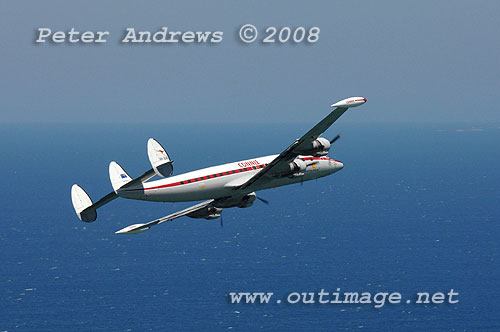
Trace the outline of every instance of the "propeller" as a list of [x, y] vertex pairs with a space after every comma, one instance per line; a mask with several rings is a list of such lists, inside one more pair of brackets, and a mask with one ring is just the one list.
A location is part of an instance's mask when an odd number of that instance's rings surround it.
[[333, 138], [330, 142], [330, 144], [332, 144], [337, 141], [337, 140], [341, 138], [341, 136], [339, 133], [337, 136]]
[[220, 219], [220, 225], [222, 229], [223, 227], [223, 221], [222, 214], [221, 212]]
[[269, 203], [270, 202], [262, 198], [258, 197], [256, 197], [257, 199], [264, 203], [268, 205]]

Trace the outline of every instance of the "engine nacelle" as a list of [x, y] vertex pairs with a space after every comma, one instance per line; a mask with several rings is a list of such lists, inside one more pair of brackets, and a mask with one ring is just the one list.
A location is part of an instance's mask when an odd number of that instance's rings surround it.
[[255, 193], [253, 192], [243, 198], [237, 206], [240, 208], [246, 208], [252, 206], [257, 197]]
[[300, 150], [300, 153], [306, 155], [322, 156], [327, 155], [331, 146], [331, 145], [330, 141], [322, 137], [320, 137], [313, 141], [312, 141], [310, 145]]
[[216, 201], [217, 207], [218, 208], [228, 208], [235, 207], [244, 208], [249, 207], [253, 205], [253, 203], [257, 197], [255, 193], [253, 192], [248, 194], [243, 197], [229, 197], [225, 199]]
[[187, 215], [188, 217], [195, 218], [202, 218], [210, 220], [210, 219], [214, 219], [219, 218], [222, 212], [223, 208], [220, 208], [212, 206], [209, 206], [205, 208], [188, 214]]
[[316, 155], [322, 156], [327, 155], [331, 146], [331, 145], [330, 141], [322, 137], [320, 137], [313, 141], [313, 146], [317, 151], [317, 152], [313, 154]]
[[289, 175], [294, 176], [303, 176], [307, 167], [307, 164], [303, 160], [296, 158], [294, 161], [289, 164], [291, 174]]

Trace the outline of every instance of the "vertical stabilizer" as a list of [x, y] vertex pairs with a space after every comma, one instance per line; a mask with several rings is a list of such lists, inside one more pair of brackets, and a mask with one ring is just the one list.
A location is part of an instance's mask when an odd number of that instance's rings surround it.
[[169, 177], [173, 172], [173, 162], [168, 155], [163, 147], [154, 139], [150, 138], [147, 145], [148, 149], [148, 156], [153, 169], [158, 176], [165, 177]]
[[88, 195], [81, 187], [74, 183], [71, 190], [71, 195], [73, 206], [77, 215], [80, 220], [87, 222], [91, 222], [96, 220], [97, 216], [96, 209], [92, 207], [93, 203]]
[[123, 169], [120, 165], [113, 161], [109, 164], [109, 174], [111, 183], [114, 191], [116, 192], [119, 188], [123, 186], [129, 182], [133, 180], [132, 179]]

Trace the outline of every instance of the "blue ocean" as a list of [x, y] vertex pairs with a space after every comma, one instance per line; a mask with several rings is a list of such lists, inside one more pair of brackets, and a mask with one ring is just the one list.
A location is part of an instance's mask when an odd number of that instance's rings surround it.
[[[252, 208], [224, 210], [224, 228], [218, 220], [206, 221], [184, 217], [137, 235], [114, 235], [115, 231], [131, 224], [150, 221], [186, 207], [193, 203], [153, 203], [119, 199], [99, 209], [97, 222], [87, 224], [78, 220], [71, 204], [70, 187], [77, 182], [96, 200], [112, 190], [108, 175], [108, 162], [115, 160], [133, 177], [150, 168], [146, 148], [147, 139], [154, 136], [166, 149], [174, 161], [174, 174], [218, 164], [280, 152], [310, 128], [312, 123], [300, 125], [214, 125], [9, 124], [1, 126], [0, 136], [2, 181], [0, 219], [0, 331], [342, 331], [500, 331], [500, 148], [500, 126], [489, 124], [363, 124], [338, 121], [324, 136], [342, 134], [329, 155], [345, 164], [344, 169], [328, 177], [294, 185], [258, 192], [270, 205], [256, 201]], [[377, 308], [368, 304], [290, 304], [285, 300], [291, 292], [318, 292], [323, 289], [329, 292], [400, 292], [404, 301]], [[458, 303], [427, 304], [405, 303], [419, 292], [447, 292], [454, 289]], [[269, 304], [230, 304], [230, 292], [274, 292], [273, 299]]]

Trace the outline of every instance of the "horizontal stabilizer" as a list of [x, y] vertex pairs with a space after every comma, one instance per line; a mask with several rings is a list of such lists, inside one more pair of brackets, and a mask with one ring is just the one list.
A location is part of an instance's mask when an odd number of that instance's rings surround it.
[[80, 187], [76, 184], [72, 186], [71, 192], [72, 202], [76, 213], [79, 219], [86, 222], [96, 221], [97, 215], [96, 209], [110, 202], [118, 197], [117, 193], [120, 188], [124, 188], [137, 186], [141, 186], [144, 181], [146, 181], [155, 175], [154, 171], [151, 169], [136, 179], [132, 179], [116, 162], [111, 162], [109, 166], [109, 173], [112, 186], [114, 191], [101, 198], [95, 203], [93, 203], [88, 194]]
[[110, 202], [118, 197], [116, 193], [112, 192], [108, 194], [99, 200], [94, 204], [91, 199], [87, 193], [78, 185], [74, 184], [71, 190], [71, 195], [73, 206], [77, 215], [80, 220], [87, 222], [92, 222], [96, 220], [97, 216], [96, 209]]
[[155, 176], [155, 170], [151, 169], [147, 171], [138, 177], [133, 179], [125, 172], [121, 166], [116, 163], [117, 162], [112, 161], [109, 166], [109, 170], [110, 180], [112, 184], [113, 188], [116, 193], [119, 193], [119, 189], [131, 188], [134, 187], [138, 188], [142, 188], [142, 184], [150, 179]]
[[153, 169], [158, 176], [163, 177], [169, 177], [173, 172], [173, 163], [163, 147], [154, 139], [150, 138], [147, 145], [148, 152], [148, 156]]

